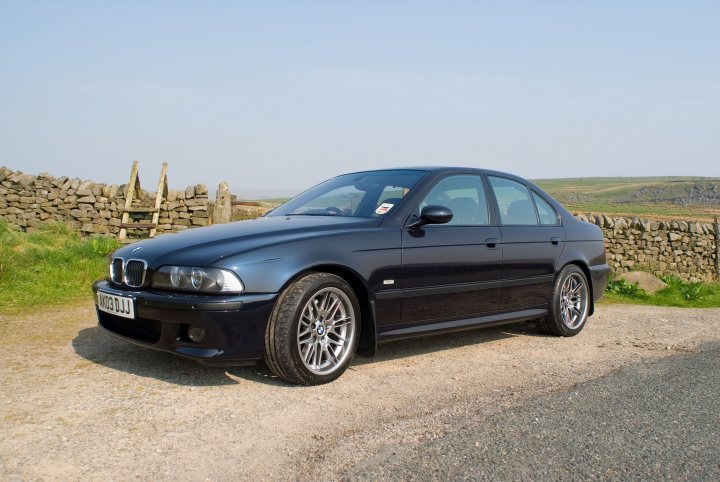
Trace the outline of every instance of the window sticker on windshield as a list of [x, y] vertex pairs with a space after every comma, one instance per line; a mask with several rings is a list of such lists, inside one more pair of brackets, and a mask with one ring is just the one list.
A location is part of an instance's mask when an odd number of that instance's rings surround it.
[[381, 215], [387, 213], [394, 205], [395, 204], [389, 203], [382, 203], [375, 211], [376, 214]]

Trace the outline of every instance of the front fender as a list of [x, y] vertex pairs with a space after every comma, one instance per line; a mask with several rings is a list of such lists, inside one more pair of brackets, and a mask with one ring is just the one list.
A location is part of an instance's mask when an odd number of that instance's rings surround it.
[[278, 293], [292, 279], [300, 273], [318, 266], [335, 266], [351, 270], [362, 280], [371, 294], [384, 287], [396, 288], [399, 286], [383, 284], [387, 280], [400, 280], [401, 270], [400, 232], [398, 228], [375, 228], [370, 230], [348, 233], [336, 233], [315, 237], [294, 240], [254, 250], [220, 260], [215, 266], [233, 270], [242, 280], [248, 293]]

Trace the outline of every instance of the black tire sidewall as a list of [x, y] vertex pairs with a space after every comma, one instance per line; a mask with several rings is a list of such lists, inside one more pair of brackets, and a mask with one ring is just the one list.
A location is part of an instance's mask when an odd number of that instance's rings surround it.
[[[278, 325], [278, 329], [285, 329], [289, 330], [288, 336], [284, 337], [287, 343], [283, 348], [290, 356], [296, 372], [304, 384], [315, 385], [331, 382], [343, 374], [353, 359], [360, 337], [360, 308], [359, 303], [351, 286], [343, 279], [335, 275], [327, 273], [316, 273], [312, 280], [303, 286], [304, 292], [292, 308], [293, 316], [289, 322]], [[299, 321], [306, 304], [319, 290], [332, 287], [342, 290], [350, 301], [353, 311], [354, 334], [352, 342], [348, 348], [351, 352], [344, 362], [333, 372], [325, 375], [316, 374], [307, 369], [301, 357], [297, 343], [297, 333]], [[297, 281], [302, 282], [303, 278]]]

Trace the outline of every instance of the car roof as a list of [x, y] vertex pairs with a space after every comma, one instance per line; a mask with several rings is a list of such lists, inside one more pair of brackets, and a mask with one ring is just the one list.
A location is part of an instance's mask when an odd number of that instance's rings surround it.
[[367, 172], [389, 171], [406, 170], [426, 171], [436, 173], [440, 173], [449, 172], [447, 173], [461, 172], [494, 175], [516, 179], [523, 182], [532, 184], [532, 182], [517, 175], [505, 172], [487, 169], [462, 166], [401, 166], [403, 167], [398, 167], [378, 169], [371, 169], [349, 173], [346, 174], [357, 174]]

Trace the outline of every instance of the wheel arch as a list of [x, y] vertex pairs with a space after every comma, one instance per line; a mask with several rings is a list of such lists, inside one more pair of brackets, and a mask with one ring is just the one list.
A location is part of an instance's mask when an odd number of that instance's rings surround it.
[[374, 302], [366, 283], [360, 275], [354, 270], [346, 266], [337, 264], [319, 264], [304, 268], [293, 276], [285, 283], [280, 292], [284, 291], [287, 287], [301, 277], [314, 272], [323, 272], [333, 274], [341, 278], [349, 284], [353, 290], [360, 306], [360, 338], [358, 348], [358, 352], [366, 356], [371, 356], [375, 354], [376, 348], [376, 337], [374, 307]]

